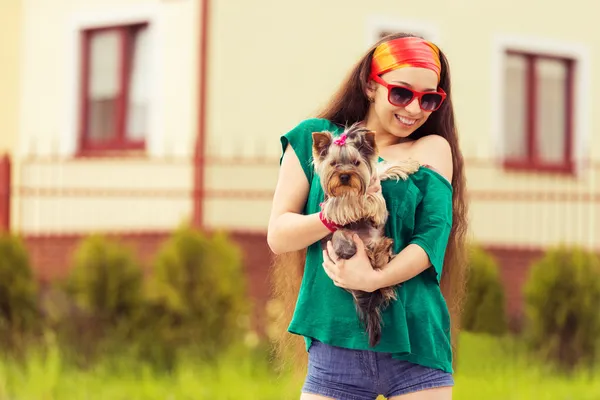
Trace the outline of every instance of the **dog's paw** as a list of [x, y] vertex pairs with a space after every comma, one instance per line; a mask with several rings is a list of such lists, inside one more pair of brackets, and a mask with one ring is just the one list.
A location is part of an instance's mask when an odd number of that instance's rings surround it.
[[393, 179], [398, 180], [396, 181], [408, 179], [408, 176], [418, 171], [420, 167], [420, 163], [416, 160], [408, 159], [403, 161], [399, 161], [392, 164], [386, 164], [378, 166], [378, 171], [379, 179], [382, 181]]
[[329, 199], [321, 204], [321, 213], [323, 218], [334, 223], [338, 225], [344, 225], [339, 221], [337, 209], [335, 202], [335, 199]]
[[352, 239], [351, 233], [347, 234], [343, 230], [339, 230], [333, 233], [332, 239], [332, 243], [335, 253], [339, 258], [344, 259], [349, 259], [355, 255], [357, 251], [356, 245]]
[[385, 224], [387, 220], [388, 216], [387, 210], [385, 213], [377, 213], [371, 216], [371, 221], [374, 226], [380, 226]]
[[364, 208], [366, 214], [371, 222], [374, 226], [378, 226], [383, 225], [387, 221], [388, 215], [387, 207], [384, 198], [379, 194], [371, 194], [373, 195], [368, 195], [365, 201]]
[[323, 216], [330, 221], [331, 221], [340, 226], [344, 226], [361, 220], [365, 218], [364, 198], [355, 196], [346, 196], [331, 198], [325, 203], [323, 203], [322, 210]]

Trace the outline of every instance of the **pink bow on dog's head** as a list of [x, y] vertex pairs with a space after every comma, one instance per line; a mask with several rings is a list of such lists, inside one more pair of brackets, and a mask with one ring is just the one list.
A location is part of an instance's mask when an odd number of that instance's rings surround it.
[[334, 141], [334, 144], [341, 146], [345, 145], [347, 137], [347, 135], [346, 134], [342, 134], [341, 136]]

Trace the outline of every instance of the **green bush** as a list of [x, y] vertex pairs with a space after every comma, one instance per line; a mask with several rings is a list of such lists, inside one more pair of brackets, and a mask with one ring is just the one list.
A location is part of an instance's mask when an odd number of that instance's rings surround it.
[[136, 333], [132, 330], [143, 310], [144, 303], [143, 292], [143, 273], [134, 256], [132, 250], [117, 242], [97, 234], [84, 239], [75, 252], [74, 264], [65, 283], [66, 293], [75, 307], [75, 311], [64, 315], [60, 328], [65, 335], [66, 343], [85, 358], [106, 352], [109, 345], [123, 345]]
[[240, 340], [245, 332], [243, 322], [247, 321], [248, 303], [245, 291], [245, 278], [240, 250], [225, 235], [220, 233], [209, 236], [188, 227], [182, 227], [175, 232], [159, 251], [147, 288], [148, 307], [146, 317], [147, 335], [143, 349], [144, 354], [156, 361], [172, 365], [180, 349], [195, 349], [204, 360], [212, 358], [234, 342]]
[[94, 316], [110, 324], [115, 324], [136, 314], [143, 305], [143, 273], [131, 250], [123, 245], [98, 235], [93, 235], [84, 240], [75, 254], [75, 262], [68, 279], [67, 288], [75, 303], [79, 307], [86, 313]]
[[9, 234], [0, 234], [0, 347], [7, 349], [12, 349], [16, 350], [22, 346], [25, 338], [36, 331], [40, 327], [39, 320], [40, 315], [38, 305], [38, 289], [26, 249], [20, 238]]
[[497, 264], [492, 256], [479, 247], [472, 247], [470, 257], [469, 266], [466, 277], [467, 281], [467, 290], [465, 304], [462, 319], [462, 328], [467, 331], [499, 335], [504, 334], [507, 330], [507, 325], [505, 309], [505, 301], [504, 290], [499, 277]]
[[548, 251], [543, 258], [532, 266], [529, 279], [524, 290], [527, 321], [526, 335], [531, 346], [542, 354], [545, 359], [554, 361], [563, 368], [570, 369], [574, 367], [580, 362], [593, 362], [599, 353], [598, 339], [600, 335], [600, 260], [595, 254], [576, 248], [559, 247]]

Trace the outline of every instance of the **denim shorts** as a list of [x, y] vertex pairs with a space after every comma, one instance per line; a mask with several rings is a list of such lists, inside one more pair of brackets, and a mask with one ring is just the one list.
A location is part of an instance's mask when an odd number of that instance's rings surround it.
[[329, 397], [338, 400], [375, 400], [379, 394], [387, 398], [431, 388], [453, 386], [454, 382], [452, 374], [439, 370], [392, 358], [391, 354], [387, 353], [346, 349], [332, 346], [314, 340], [309, 349], [308, 372], [302, 389], [302, 393], [309, 393]]

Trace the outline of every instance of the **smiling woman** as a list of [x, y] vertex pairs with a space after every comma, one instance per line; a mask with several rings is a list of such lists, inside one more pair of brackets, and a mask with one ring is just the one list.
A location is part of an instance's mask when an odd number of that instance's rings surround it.
[[[282, 150], [281, 169], [274, 196], [267, 239], [273, 252], [279, 255], [299, 252], [303, 257], [282, 257], [275, 265], [275, 294], [284, 301], [289, 332], [305, 339], [301, 352], [308, 352], [308, 369], [301, 398], [305, 400], [333, 398], [367, 400], [383, 395], [390, 399], [448, 399], [452, 397], [453, 375], [453, 347], [464, 289], [464, 240], [466, 229], [466, 212], [463, 162], [454, 121], [448, 61], [436, 45], [419, 37], [397, 33], [384, 38], [364, 55], [327, 106], [317, 117], [303, 121], [281, 137]], [[369, 190], [381, 190], [389, 215], [384, 234], [394, 241], [393, 250], [396, 255], [380, 272], [374, 270], [360, 240], [356, 238], [357, 254], [347, 260], [338, 259], [331, 247], [323, 249], [319, 241], [341, 226], [339, 221], [325, 219], [320, 208], [324, 195], [313, 159], [313, 132], [327, 132], [339, 138], [345, 128], [354, 124], [375, 132], [375, 146], [382, 161], [393, 162], [416, 160], [421, 166], [405, 180], [377, 182]], [[373, 291], [396, 285], [396, 299], [382, 313], [383, 326], [379, 343], [372, 347], [357, 316], [349, 290]], [[286, 354], [288, 337], [281, 341], [282, 354]]]

